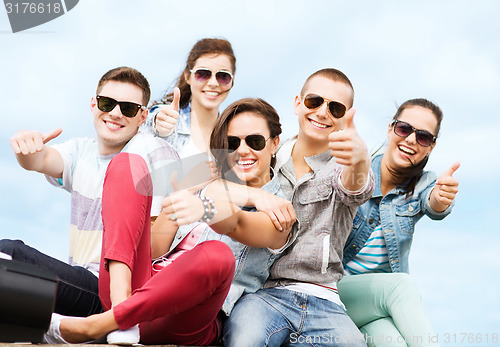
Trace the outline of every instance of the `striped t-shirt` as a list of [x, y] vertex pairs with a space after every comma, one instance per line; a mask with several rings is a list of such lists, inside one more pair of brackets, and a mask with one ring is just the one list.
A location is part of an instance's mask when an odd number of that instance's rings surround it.
[[[98, 151], [98, 144], [96, 140], [87, 138], [76, 138], [53, 146], [61, 154], [64, 164], [63, 175], [62, 179], [46, 176], [49, 182], [57, 187], [61, 187], [71, 193], [70, 241], [69, 258], [69, 264], [81, 266], [97, 274], [99, 270], [103, 226], [101, 212], [102, 205], [101, 201], [104, 179], [108, 164], [116, 153], [109, 155], [100, 155]], [[178, 158], [177, 152], [163, 140], [148, 134], [137, 133], [121, 151], [141, 155], [145, 160], [154, 179], [161, 168], [176, 162]], [[151, 212], [153, 216], [158, 215], [161, 208], [161, 201], [168, 191], [158, 192], [155, 187]]]
[[345, 265], [344, 270], [347, 275], [353, 275], [365, 273], [376, 272], [388, 273], [392, 272], [390, 267], [387, 248], [381, 226], [380, 225], [375, 228], [363, 247], [359, 252], [349, 263]]

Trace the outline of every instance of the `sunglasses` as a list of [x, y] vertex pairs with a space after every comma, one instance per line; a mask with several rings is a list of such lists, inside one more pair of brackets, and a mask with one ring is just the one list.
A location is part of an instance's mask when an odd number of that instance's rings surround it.
[[[249, 135], [243, 138], [245, 142], [248, 146], [254, 150], [259, 151], [263, 150], [265, 148], [267, 140], [263, 135], [257, 134], [252, 134], [254, 135]], [[240, 147], [241, 141], [240, 137], [235, 136], [228, 136], [228, 149], [231, 153], [235, 151]]]
[[336, 101], [328, 100], [318, 95], [314, 94], [307, 94], [304, 98], [304, 105], [309, 109], [316, 109], [322, 106], [327, 101], [329, 111], [333, 117], [338, 118], [336, 119], [342, 118], [345, 114], [346, 110], [346, 106], [341, 103]]
[[417, 129], [408, 123], [403, 121], [395, 120], [392, 124], [395, 134], [401, 137], [407, 137], [415, 132], [416, 139], [417, 143], [424, 147], [428, 147], [434, 143], [437, 137], [425, 130]]
[[[204, 82], [208, 81], [211, 77], [213, 72], [210, 70], [206, 68], [199, 68], [195, 70], [190, 70], [191, 73], [194, 73], [195, 79], [200, 82]], [[230, 72], [222, 70], [220, 70], [214, 73], [217, 81], [220, 85], [227, 85], [232, 82], [233, 76]]]
[[111, 112], [115, 108], [117, 104], [120, 106], [121, 113], [125, 116], [130, 118], [135, 117], [140, 109], [145, 107], [139, 104], [131, 102], [117, 101], [115, 99], [108, 97], [97, 95], [96, 98], [97, 102], [97, 106], [100, 111], [107, 112]]

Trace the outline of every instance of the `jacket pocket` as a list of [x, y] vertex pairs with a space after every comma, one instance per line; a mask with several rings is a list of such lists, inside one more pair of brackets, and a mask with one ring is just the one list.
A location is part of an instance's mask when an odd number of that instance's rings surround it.
[[416, 217], [421, 213], [420, 201], [412, 201], [408, 203], [397, 207], [396, 206], [395, 212], [399, 227], [402, 233], [412, 235], [414, 231], [415, 221]]

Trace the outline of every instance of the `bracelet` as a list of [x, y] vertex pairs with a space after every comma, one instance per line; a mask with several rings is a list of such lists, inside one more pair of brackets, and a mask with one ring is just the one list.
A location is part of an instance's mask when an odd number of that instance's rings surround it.
[[204, 208], [204, 213], [202, 217], [200, 218], [199, 222], [203, 222], [208, 223], [214, 216], [217, 212], [213, 201], [211, 198], [204, 196], [200, 196], [200, 200], [202, 201]]

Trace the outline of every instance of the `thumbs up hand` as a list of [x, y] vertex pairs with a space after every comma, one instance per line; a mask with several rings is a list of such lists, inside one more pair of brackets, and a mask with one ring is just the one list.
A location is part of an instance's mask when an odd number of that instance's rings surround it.
[[186, 225], [200, 220], [205, 212], [204, 205], [201, 199], [191, 191], [188, 189], [183, 189], [179, 190], [180, 185], [175, 174], [171, 180], [172, 187], [174, 188], [174, 192], [163, 199], [162, 204], [162, 213], [167, 215], [167, 217], [178, 225]]
[[344, 117], [344, 129], [337, 132], [333, 132], [329, 134], [329, 146], [332, 157], [334, 157], [336, 162], [344, 166], [341, 177], [342, 183], [345, 188], [351, 191], [357, 191], [365, 186], [368, 179], [368, 174], [370, 170], [370, 164], [371, 162], [366, 145], [358, 133], [353, 121], [355, 109], [351, 108], [346, 113]]
[[449, 168], [439, 176], [432, 191], [430, 199], [431, 206], [435, 211], [440, 212], [444, 211], [453, 201], [455, 197], [458, 192], [458, 181], [453, 175], [460, 166], [460, 162], [456, 162]]
[[351, 108], [346, 113], [344, 117], [344, 128], [340, 131], [329, 133], [329, 149], [330, 147], [332, 157], [335, 157], [336, 162], [345, 166], [350, 166], [355, 165], [362, 161], [369, 159], [366, 145], [359, 135], [354, 124], [353, 120], [355, 112], [355, 108]]
[[173, 93], [173, 102], [169, 105], [165, 105], [160, 107], [158, 112], [153, 120], [153, 127], [157, 135], [163, 137], [167, 136], [173, 133], [175, 125], [179, 116], [180, 90], [177, 86]]
[[62, 133], [62, 129], [58, 128], [48, 133], [43, 133], [36, 131], [22, 131], [18, 132], [10, 139], [10, 143], [11, 147], [16, 155], [25, 155], [34, 154], [40, 152], [45, 148], [45, 144], [58, 136]]

